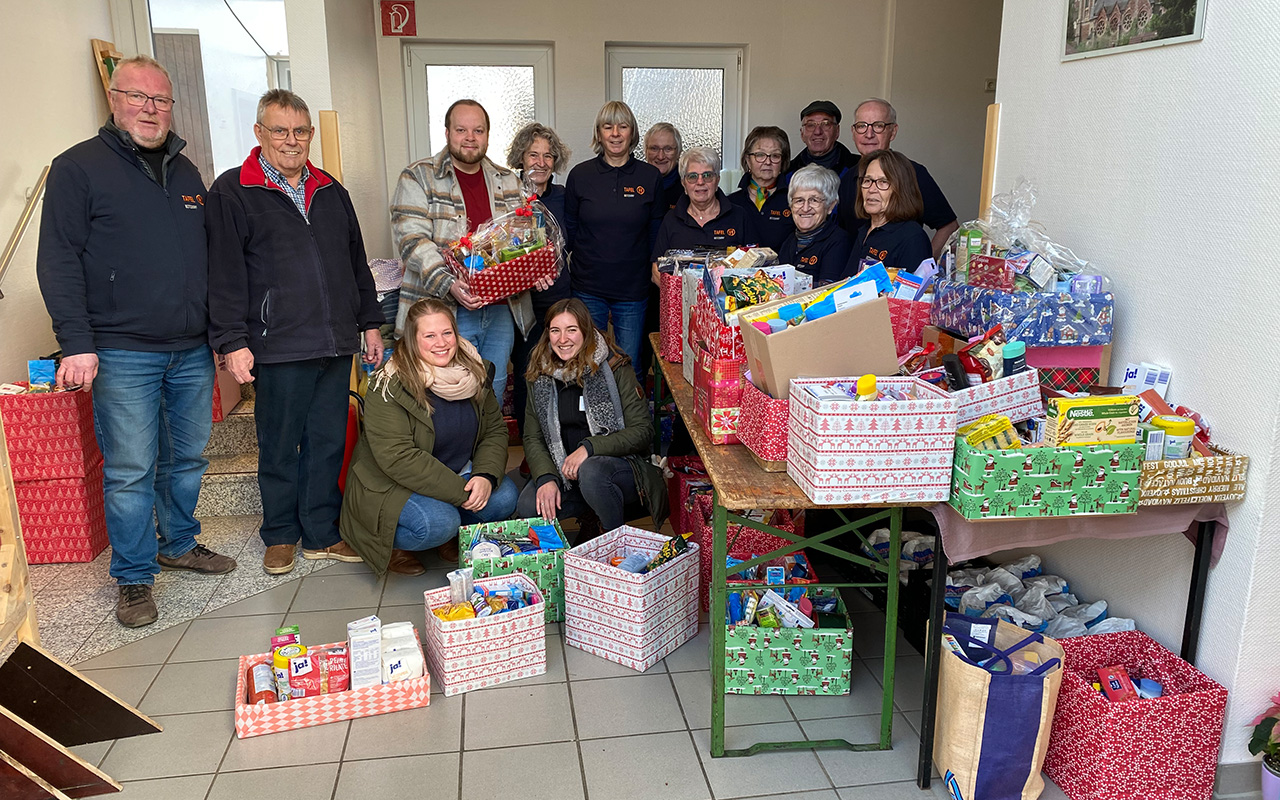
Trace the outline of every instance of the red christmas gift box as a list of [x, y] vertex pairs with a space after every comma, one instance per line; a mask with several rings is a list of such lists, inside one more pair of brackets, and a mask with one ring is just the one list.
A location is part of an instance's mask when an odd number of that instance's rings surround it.
[[711, 484], [701, 460], [695, 456], [671, 456], [668, 460], [668, 470], [673, 474], [667, 481], [672, 530], [678, 535], [696, 531], [696, 520], [695, 501], [698, 494], [709, 492]]
[[766, 471], [786, 471], [787, 453], [788, 401], [775, 399], [765, 393], [748, 380], [744, 380], [737, 434], [740, 440], [756, 457]]
[[[701, 574], [700, 599], [702, 611], [710, 611], [709, 588], [712, 582], [713, 552], [713, 527], [712, 522], [713, 500], [710, 495], [701, 495], [697, 497], [694, 515], [697, 524], [692, 541], [698, 544], [700, 549], [700, 570]], [[728, 524], [726, 553], [731, 557], [743, 560], [775, 550], [790, 543], [789, 540], [740, 524]], [[772, 527], [803, 536], [802, 518], [796, 518], [790, 510], [782, 509], [764, 513], [764, 517]]]
[[1008, 416], [1011, 422], [1019, 422], [1044, 415], [1044, 405], [1040, 389], [1040, 379], [1036, 369], [1028, 369], [1019, 373], [953, 392], [952, 396], [958, 401], [957, 426], [963, 425], [987, 415], [998, 414]]
[[700, 349], [709, 352], [714, 358], [728, 360], [745, 361], [746, 355], [741, 333], [736, 324], [736, 316], [733, 324], [727, 324], [721, 319], [714, 301], [708, 295], [704, 286], [700, 281], [696, 290], [696, 299], [691, 311], [689, 334], [695, 353]]
[[890, 316], [897, 355], [901, 357], [913, 348], [922, 344], [924, 328], [929, 324], [931, 304], [926, 302], [908, 300], [896, 298], [888, 298]]
[[740, 441], [736, 433], [743, 389], [743, 362], [731, 359], [717, 358], [700, 347], [697, 351], [694, 387], [694, 412], [713, 444], [735, 444]]
[[[1164, 800], [1208, 800], [1212, 795], [1228, 691], [1140, 631], [1129, 631], [1062, 639], [1066, 663], [1044, 766], [1045, 773], [1073, 800], [1132, 800], [1149, 797]], [[1123, 666], [1132, 679], [1145, 678], [1160, 683], [1164, 692], [1160, 698], [1112, 702], [1091, 687], [1099, 668]]]
[[86, 477], [103, 460], [94, 435], [92, 399], [89, 391], [65, 391], [61, 392], [0, 395], [0, 413], [3, 419], [14, 482]]
[[683, 341], [682, 278], [680, 274], [660, 273], [660, 344], [659, 353], [662, 358], [673, 363], [681, 363], [683, 358]]
[[89, 562], [98, 556], [108, 544], [104, 507], [102, 466], [100, 460], [86, 476], [50, 480], [17, 482], [14, 486], [28, 562], [34, 564]]

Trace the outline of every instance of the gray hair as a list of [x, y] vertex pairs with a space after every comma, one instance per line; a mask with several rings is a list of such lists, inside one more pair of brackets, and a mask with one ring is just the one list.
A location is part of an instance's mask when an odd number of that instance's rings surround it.
[[553, 171], [561, 174], [571, 159], [571, 151], [560, 138], [553, 129], [536, 122], [531, 122], [522, 127], [516, 134], [509, 147], [506, 156], [507, 166], [514, 170], [523, 169], [523, 156], [538, 138], [545, 139], [549, 145], [554, 164]]
[[792, 201], [796, 193], [802, 190], [816, 190], [822, 195], [828, 207], [837, 203], [840, 184], [840, 177], [833, 171], [815, 164], [810, 164], [794, 172], [791, 177], [787, 192], [788, 202]]
[[145, 54], [140, 54], [122, 60], [115, 64], [110, 77], [109, 88], [116, 89], [119, 74], [122, 68], [127, 67], [148, 68], [160, 72], [170, 84], [172, 89], [173, 83], [168, 71], [160, 62]]
[[718, 176], [722, 168], [722, 161], [720, 156], [714, 148], [708, 147], [692, 147], [682, 153], [678, 162], [679, 175], [683, 176], [687, 171], [690, 164], [695, 163], [707, 164]]
[[266, 109], [270, 107], [276, 107], [300, 112], [306, 115], [310, 124], [311, 118], [309, 108], [299, 95], [289, 90], [276, 88], [268, 91], [259, 99], [256, 112], [256, 121], [259, 125], [263, 124], [263, 120]]
[[608, 101], [603, 105], [596, 117], [591, 143], [592, 150], [598, 155], [605, 153], [603, 142], [600, 136], [600, 129], [606, 124], [614, 125], [623, 124], [628, 125], [631, 132], [628, 145], [628, 151], [633, 150], [639, 141], [640, 135], [637, 129], [638, 124], [631, 108], [624, 101]]
[[892, 124], [896, 124], [897, 118], [896, 111], [890, 102], [884, 99], [872, 97], [864, 100], [855, 108], [855, 116], [860, 109], [865, 105], [870, 104], [877, 104], [886, 109], [888, 119], [883, 121]]
[[655, 133], [664, 132], [671, 134], [674, 139], [676, 148], [678, 153], [683, 151], [683, 144], [682, 137], [679, 131], [672, 123], [666, 122], [658, 122], [651, 126], [644, 135], [644, 145], [646, 149], [650, 139]]

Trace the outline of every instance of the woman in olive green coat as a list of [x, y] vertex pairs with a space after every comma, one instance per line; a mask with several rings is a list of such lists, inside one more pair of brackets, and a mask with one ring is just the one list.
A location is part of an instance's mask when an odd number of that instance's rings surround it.
[[420, 574], [425, 570], [411, 552], [440, 546], [442, 559], [457, 561], [456, 542], [460, 525], [509, 519], [516, 505], [517, 489], [505, 475], [509, 435], [490, 384], [488, 368], [472, 344], [458, 335], [453, 311], [436, 299], [425, 299], [413, 305], [406, 316], [405, 335], [388, 364], [374, 375], [365, 401], [364, 432], [353, 452], [340, 519], [342, 537], [376, 573]]
[[656, 529], [667, 516], [667, 489], [660, 469], [650, 462], [651, 421], [647, 402], [641, 393], [628, 357], [594, 325], [588, 310], [580, 299], [559, 300], [548, 310], [544, 332], [530, 355], [527, 373], [528, 388], [523, 443], [532, 478], [520, 495], [516, 514], [521, 517], [581, 517], [588, 507], [598, 515], [603, 532], [623, 526], [630, 512], [649, 513]]

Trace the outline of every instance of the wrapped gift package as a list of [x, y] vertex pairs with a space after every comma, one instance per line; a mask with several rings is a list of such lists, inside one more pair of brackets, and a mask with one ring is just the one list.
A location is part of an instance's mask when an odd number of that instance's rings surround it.
[[727, 626], [725, 644], [726, 694], [842, 695], [849, 694], [851, 683], [853, 626], [837, 589], [812, 589], [813, 596], [837, 595], [836, 613], [844, 622], [844, 627], [779, 628], [744, 625]]
[[1068, 347], [1060, 346], [1038, 347], [1027, 347], [1026, 358], [1028, 366], [1036, 368], [1039, 372], [1042, 386], [1062, 392], [1077, 392], [1086, 391], [1092, 386], [1106, 383], [1110, 365], [1112, 346], [1108, 345]]
[[541, 280], [556, 277], [559, 269], [555, 245], [550, 243], [543, 247], [509, 261], [493, 265], [469, 275], [470, 293], [488, 304], [502, 300], [531, 289]]
[[681, 305], [682, 291], [680, 274], [660, 273], [660, 294], [659, 325], [660, 339], [659, 356], [672, 363], [681, 363], [683, 359], [683, 341], [684, 337], [683, 316]]
[[105, 520], [102, 465], [100, 460], [86, 476], [14, 483], [14, 488], [27, 558], [29, 564], [76, 563], [93, 561], [109, 545]]
[[891, 323], [897, 355], [901, 357], [921, 343], [925, 326], [929, 323], [931, 310], [930, 303], [890, 297], [888, 301]]
[[[1066, 665], [1043, 771], [1073, 800], [1134, 800], [1138, 798], [1160, 798], [1164, 800], [1210, 800], [1213, 791], [1228, 691], [1140, 631], [1128, 631], [1062, 639], [1060, 643], [1066, 653]], [[1131, 679], [1146, 678], [1162, 684], [1162, 697], [1112, 702], [1090, 686], [1098, 677], [1098, 668], [1124, 666]]]
[[1229, 502], [1243, 499], [1246, 492], [1246, 482], [1249, 458], [1209, 444], [1212, 455], [1208, 457], [1146, 461], [1142, 463], [1140, 506]]
[[[247, 674], [257, 664], [271, 664], [271, 652], [239, 657], [234, 720], [237, 739], [292, 730], [427, 706], [430, 700], [430, 673], [425, 671], [422, 677], [344, 691], [263, 704], [251, 704], [247, 702], [248, 691]], [[346, 643], [340, 642], [323, 647], [339, 646]]]
[[673, 477], [667, 478], [670, 520], [673, 532], [679, 534], [692, 533], [697, 530], [697, 522], [696, 499], [698, 495], [710, 492], [711, 483], [700, 458], [694, 454], [690, 456], [669, 456], [667, 466]]
[[428, 668], [448, 696], [546, 673], [546, 626], [539, 590], [526, 575], [515, 573], [499, 577], [478, 578], [473, 582], [481, 587], [514, 584], [538, 596], [539, 603], [517, 610], [483, 617], [445, 621], [436, 616], [431, 609], [450, 604], [450, 589], [446, 587], [424, 592], [426, 626], [424, 641]]
[[0, 395], [0, 414], [3, 420], [13, 478], [17, 482], [86, 477], [103, 460], [94, 435], [92, 396], [89, 391], [63, 391], [57, 392]]
[[944, 502], [950, 493], [952, 460], [955, 444], [957, 402], [950, 394], [915, 378], [878, 377], [879, 386], [912, 391], [917, 400], [860, 402], [852, 399], [818, 399], [805, 387], [857, 382], [855, 378], [792, 379], [789, 411], [788, 474], [814, 503], [826, 505], [849, 505], [859, 503]]
[[1035, 369], [1028, 369], [1018, 373], [953, 392], [952, 396], [958, 401], [957, 425], [961, 426], [987, 415], [1005, 415], [1015, 424], [1044, 414], [1044, 405], [1040, 389], [1040, 379]]
[[[700, 564], [701, 580], [700, 599], [702, 611], [710, 611], [709, 591], [712, 584], [713, 552], [713, 498], [708, 494], [697, 496], [695, 513], [696, 523], [693, 539], [700, 547]], [[743, 560], [775, 550], [790, 544], [789, 540], [737, 523], [730, 523], [727, 527], [727, 555]], [[802, 517], [797, 517], [789, 510], [764, 511], [764, 517], [768, 524], [781, 530], [803, 536]]]
[[1028, 346], [1068, 346], [1099, 345], [1111, 343], [1113, 331], [1114, 297], [1110, 292], [1081, 295], [1053, 292], [1012, 292], [977, 286], [941, 281], [936, 288], [931, 313], [932, 324], [969, 336], [979, 335], [997, 324], [1003, 324], [1008, 341], [1022, 341]]
[[981, 450], [973, 448], [960, 437], [956, 437], [952, 488], [949, 504], [967, 519], [1130, 513], [1137, 511], [1141, 493], [1142, 444], [1104, 445], [1065, 447], [1033, 447], [1005, 450]]
[[748, 380], [744, 380], [737, 434], [742, 444], [746, 446], [763, 470], [771, 472], [782, 472], [786, 471], [787, 447], [788, 401], [771, 398]]
[[743, 388], [743, 362], [733, 359], [716, 358], [709, 351], [698, 347], [694, 383], [694, 413], [713, 444], [738, 444], [737, 428]]
[[625, 525], [571, 549], [565, 558], [566, 606], [565, 635], [567, 644], [639, 671], [645, 671], [698, 633], [699, 546], [691, 542], [688, 550], [650, 572], [638, 575], [607, 563], [613, 557], [642, 553], [650, 557], [656, 556], [670, 537]]
[[557, 520], [548, 521], [541, 518], [528, 518], [464, 526], [459, 529], [459, 554], [461, 567], [473, 567], [475, 578], [521, 574], [528, 576], [536, 585], [545, 605], [546, 621], [551, 622], [562, 621], [564, 612], [564, 549], [535, 553], [517, 553], [491, 558], [472, 558], [470, 549], [485, 534], [492, 533], [503, 535], [520, 536], [526, 534], [531, 525], [552, 525], [565, 543], [569, 542]]

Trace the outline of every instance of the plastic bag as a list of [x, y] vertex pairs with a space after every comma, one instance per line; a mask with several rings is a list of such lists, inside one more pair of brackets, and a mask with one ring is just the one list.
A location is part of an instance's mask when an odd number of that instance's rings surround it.
[[1048, 596], [1047, 599], [1056, 612], [1060, 612], [1067, 608], [1078, 605], [1080, 600], [1073, 594], [1064, 592], [1056, 595]]
[[564, 267], [565, 242], [559, 223], [534, 194], [526, 190], [524, 204], [479, 225], [475, 231], [460, 238], [442, 251], [445, 261], [456, 275], [471, 282], [486, 269], [490, 269], [549, 248], [555, 259], [550, 269], [540, 272], [529, 281], [527, 276], [523, 276], [531, 289], [535, 282], [542, 279], [557, 279]]
[[924, 566], [932, 563], [934, 555], [935, 536], [917, 534], [915, 538], [909, 541], [904, 541], [901, 558], [905, 562], [909, 561], [916, 565]]
[[1032, 614], [1024, 612], [1013, 606], [1005, 604], [996, 604], [987, 608], [980, 616], [984, 618], [999, 618], [1034, 632], [1042, 632], [1045, 627], [1045, 620]]
[[950, 571], [946, 577], [945, 602], [950, 608], [958, 608], [960, 598], [968, 590], [981, 585], [988, 568], [971, 568]]
[[998, 604], [1012, 605], [1013, 600], [998, 584], [992, 583], [972, 588], [964, 592], [959, 601], [959, 611], [968, 616], [978, 616], [990, 606]]
[[1100, 600], [1087, 605], [1082, 604], [1063, 610], [1059, 616], [1081, 620], [1086, 626], [1091, 627], [1107, 618], [1107, 600]]
[[999, 566], [990, 570], [984, 578], [984, 584], [997, 584], [1016, 601], [1021, 598], [1027, 590], [1022, 581], [1006, 570]]
[[1069, 591], [1069, 583], [1064, 579], [1055, 575], [1039, 575], [1025, 580], [1024, 583], [1028, 589], [1036, 587], [1044, 588], [1046, 597], [1050, 597], [1054, 595], [1064, 593]]
[[[932, 563], [935, 537], [923, 535], [917, 532], [904, 530], [901, 534], [901, 560], [912, 562], [917, 565]], [[890, 532], [888, 528], [879, 528], [872, 531], [861, 549], [869, 558], [885, 558], [889, 552]]]
[[1050, 620], [1057, 617], [1058, 613], [1046, 597], [1042, 587], [1035, 587], [1027, 590], [1019, 600], [1015, 603], [1015, 607], [1019, 610], [1045, 620]]
[[1066, 616], [1061, 615], [1048, 622], [1043, 632], [1045, 636], [1056, 639], [1060, 639], [1086, 635], [1089, 631], [1081, 620]]
[[999, 566], [1021, 580], [1037, 576], [1042, 574], [1042, 565], [1041, 558], [1037, 555], [1032, 554]]
[[1134, 620], [1126, 618], [1109, 618], [1100, 621], [1088, 628], [1087, 632], [1091, 635], [1096, 634], [1130, 631], [1136, 630], [1136, 624]]

